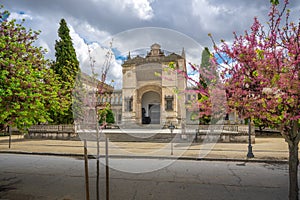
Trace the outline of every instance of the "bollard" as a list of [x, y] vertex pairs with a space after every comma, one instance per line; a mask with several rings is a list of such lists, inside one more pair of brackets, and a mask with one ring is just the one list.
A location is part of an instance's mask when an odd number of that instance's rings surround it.
[[197, 144], [198, 140], [198, 135], [199, 129], [194, 130], [196, 131], [195, 134], [195, 136], [194, 140]]

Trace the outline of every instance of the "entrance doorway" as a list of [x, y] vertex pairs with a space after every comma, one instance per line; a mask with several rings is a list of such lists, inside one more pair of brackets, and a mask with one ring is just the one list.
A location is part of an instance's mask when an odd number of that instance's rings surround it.
[[160, 104], [149, 104], [149, 115], [151, 120], [151, 124], [160, 124]]
[[155, 92], [151, 91], [143, 94], [142, 99], [142, 114], [141, 118], [142, 124], [160, 124], [160, 117], [161, 107], [160, 105], [161, 99], [159, 94]]

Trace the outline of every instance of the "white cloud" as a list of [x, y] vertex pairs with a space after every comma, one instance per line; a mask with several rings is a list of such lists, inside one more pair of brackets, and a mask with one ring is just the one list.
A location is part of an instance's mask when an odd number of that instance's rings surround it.
[[69, 24], [70, 33], [70, 37], [71, 37], [73, 42], [73, 46], [75, 49], [77, 56], [78, 59], [80, 63], [83, 63], [87, 58], [88, 60], [88, 47], [86, 43], [85, 43], [83, 38], [80, 37], [78, 33], [75, 32], [74, 28], [70, 25]]
[[47, 50], [47, 54], [51, 54], [51, 49], [48, 44], [45, 40], [38, 40], [38, 46], [40, 46], [45, 49]]
[[[127, 55], [129, 51], [140, 49], [148, 49], [155, 42], [159, 43], [163, 49], [172, 52], [180, 53], [183, 47], [185, 48], [188, 61], [197, 64], [200, 62], [202, 49], [201, 46], [188, 43], [183, 39], [175, 36], [169, 32], [163, 30], [151, 30], [146, 27], [159, 27], [184, 33], [191, 37], [203, 46], [206, 46], [212, 49], [212, 43], [207, 35], [208, 33], [212, 33], [217, 43], [221, 38], [229, 42], [232, 40], [232, 32], [235, 31], [239, 34], [242, 34], [244, 30], [248, 30], [253, 21], [253, 17], [256, 16], [263, 22], [267, 21], [267, 15], [270, 4], [269, 1], [264, 1], [208, 0], [191, 0], [187, 1], [177, 0], [168, 1], [148, 0], [88, 0], [84, 1], [80, 0], [56, 0], [48, 1], [30, 0], [24, 1], [16, 0], [10, 0], [5, 2], [5, 9], [7, 9], [12, 13], [10, 17], [19, 20], [24, 18], [27, 19], [24, 24], [25, 27], [43, 31], [36, 43], [48, 49], [47, 58], [54, 59], [55, 52], [54, 48], [60, 19], [64, 18], [73, 29], [72, 36], [77, 55], [82, 65], [88, 59], [88, 51], [85, 42], [89, 43], [91, 49], [96, 49], [114, 38], [113, 47], [118, 49], [122, 55]], [[291, 18], [298, 21], [298, 13], [300, 6], [300, 1], [294, 1], [289, 3], [292, 7]], [[120, 77], [121, 70], [120, 63], [113, 64], [112, 71], [112, 79], [116, 80], [116, 77]], [[101, 61], [96, 61], [99, 66]], [[131, 30], [138, 29], [133, 33]]]
[[[69, 25], [70, 33], [73, 42], [73, 46], [75, 49], [78, 59], [80, 63], [80, 67], [82, 71], [88, 74], [91, 74], [92, 69], [91, 68], [90, 57], [91, 55], [92, 60], [95, 61], [94, 66], [95, 73], [99, 75], [102, 73], [102, 68], [104, 64], [106, 58], [106, 54], [109, 49], [101, 47], [97, 42], [90, 43], [89, 45], [86, 44], [84, 40], [74, 29], [71, 25]], [[106, 83], [110, 83], [114, 80], [114, 85], [117, 89], [121, 87], [122, 75], [122, 70], [121, 63], [115, 60], [115, 58], [113, 55], [109, 71], [107, 75]], [[89, 53], [89, 49], [90, 50], [90, 56]]]
[[219, 30], [220, 28], [219, 24], [220, 25], [224, 26], [226, 24], [221, 24], [224, 22], [222, 16], [226, 14], [227, 16], [230, 15], [234, 14], [235, 10], [235, 8], [229, 7], [219, 4], [212, 4], [207, 0], [193, 0], [192, 7], [192, 14], [197, 17], [198, 17], [204, 29], [209, 30], [207, 29], [214, 30]]
[[150, 5], [152, 1], [144, 0], [125, 0], [123, 1], [121, 0], [121, 2], [124, 2], [125, 7], [129, 8], [133, 8], [133, 9], [138, 17], [143, 20], [150, 20], [154, 16], [152, 7]]
[[111, 70], [110, 72], [112, 73], [109, 73], [110, 77], [109, 75], [110, 80], [113, 80], [114, 82], [113, 86], [117, 89], [120, 89], [122, 85], [122, 67], [121, 65], [122, 63], [115, 60], [114, 59], [111, 66]]
[[26, 19], [27, 20], [32, 20], [33, 18], [32, 16], [24, 13], [19, 13], [14, 12], [10, 13], [10, 15], [8, 19], [9, 20], [13, 19], [20, 20]]
[[72, 24], [77, 33], [89, 43], [96, 42], [100, 43], [110, 37], [110, 35], [108, 32], [100, 30], [97, 27], [93, 26], [87, 22], [86, 21], [82, 21], [74, 18], [72, 18], [68, 20], [68, 24]]

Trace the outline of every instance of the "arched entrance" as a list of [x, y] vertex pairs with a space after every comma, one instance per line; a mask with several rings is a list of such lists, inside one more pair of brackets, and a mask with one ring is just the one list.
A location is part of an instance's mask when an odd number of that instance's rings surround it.
[[161, 108], [161, 98], [159, 93], [152, 91], [151, 91], [144, 93], [142, 96], [141, 107], [142, 105], [142, 124], [160, 124]]

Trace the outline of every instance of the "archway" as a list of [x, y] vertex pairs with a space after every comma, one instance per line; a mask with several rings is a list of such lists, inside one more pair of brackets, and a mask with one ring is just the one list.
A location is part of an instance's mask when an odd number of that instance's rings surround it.
[[159, 93], [152, 91], [151, 91], [144, 93], [142, 96], [141, 107], [142, 105], [142, 124], [160, 124], [161, 106], [161, 98]]

